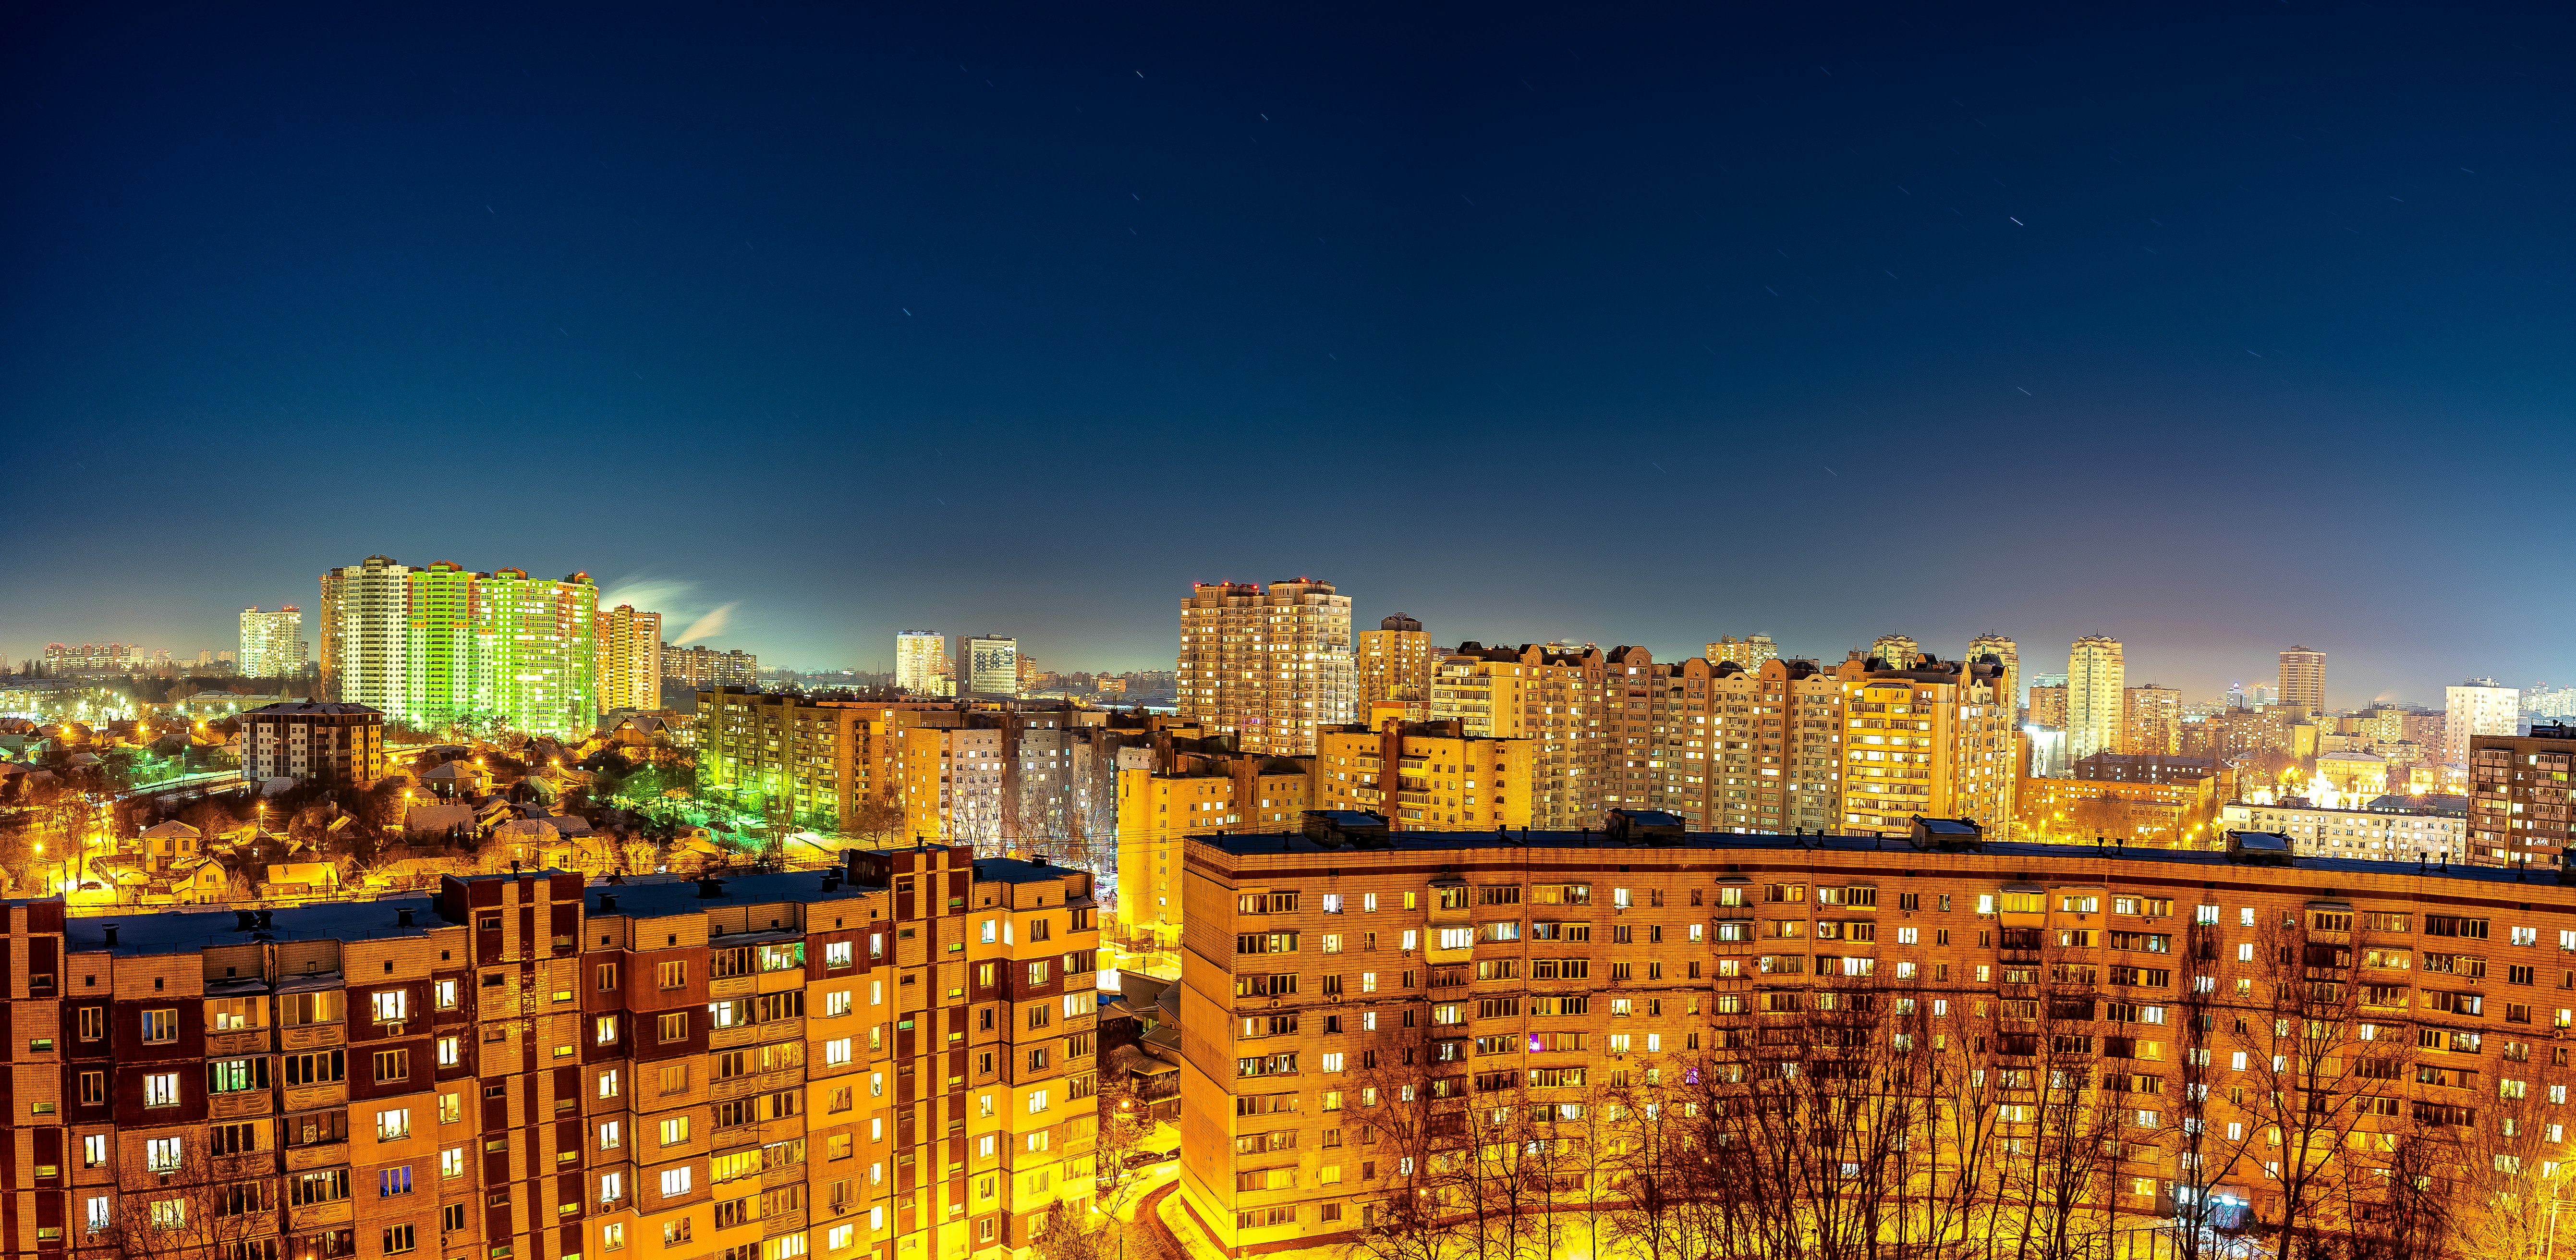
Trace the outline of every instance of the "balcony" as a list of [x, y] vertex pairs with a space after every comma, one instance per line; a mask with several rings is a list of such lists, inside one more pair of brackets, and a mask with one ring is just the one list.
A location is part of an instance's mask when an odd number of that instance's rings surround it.
[[267, 1090], [243, 1090], [211, 1094], [208, 1099], [208, 1118], [216, 1122], [269, 1114], [272, 1098]]
[[209, 1058], [235, 1057], [265, 1052], [269, 1047], [269, 1030], [265, 1028], [244, 1029], [208, 1032], [205, 1039], [205, 1056]]
[[345, 1025], [338, 1023], [304, 1025], [287, 1028], [281, 1032], [279, 1047], [282, 1051], [297, 1051], [338, 1046], [346, 1043]]
[[286, 1147], [284, 1153], [284, 1167], [289, 1172], [306, 1171], [349, 1163], [349, 1150], [347, 1142], [332, 1142], [312, 1145]]

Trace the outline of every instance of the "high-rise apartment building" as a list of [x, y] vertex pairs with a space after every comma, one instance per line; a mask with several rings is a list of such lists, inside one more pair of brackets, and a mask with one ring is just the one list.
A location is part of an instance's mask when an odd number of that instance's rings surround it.
[[1356, 660], [1359, 711], [1364, 714], [1369, 706], [1382, 701], [1427, 703], [1433, 672], [1442, 654], [1436, 649], [1419, 621], [1400, 613], [1384, 618], [1378, 630], [1357, 633]]
[[2323, 715], [2326, 711], [2324, 685], [2326, 653], [2303, 646], [2295, 646], [2279, 653], [2278, 680], [2280, 705], [2302, 707], [2309, 715]]
[[1752, 669], [1712, 661], [1706, 744], [1709, 767], [1709, 829], [1743, 834], [1839, 830], [1843, 712], [1842, 680], [1812, 661], [1773, 658]]
[[2117, 640], [2104, 635], [2088, 635], [2073, 642], [2067, 676], [2067, 711], [2065, 724], [2070, 757], [2077, 760], [2095, 753], [2123, 751], [2121, 744], [2125, 674], [2123, 645]]
[[599, 613], [596, 640], [598, 659], [596, 688], [601, 713], [622, 709], [661, 709], [661, 613], [636, 611], [630, 604], [621, 604]]
[[1019, 695], [1020, 674], [1018, 660], [1018, 644], [1016, 638], [986, 635], [966, 637], [962, 642], [961, 657], [965, 664], [966, 692], [977, 696], [1010, 698]]
[[1276, 755], [1311, 755], [1322, 728], [1350, 723], [1356, 716], [1357, 684], [1348, 599], [1330, 584], [1301, 578], [1262, 586], [1245, 583], [1196, 584], [1181, 608], [1177, 677], [1179, 717], [1236, 737], [1243, 751]]
[[913, 696], [925, 696], [954, 694], [949, 672], [947, 637], [939, 631], [907, 630], [898, 633], [895, 676], [895, 685]]
[[[474, 662], [473, 713], [513, 730], [578, 739], [593, 733], [597, 712], [597, 588], [586, 573], [576, 572], [560, 580], [532, 578], [523, 569], [503, 568], [475, 581], [473, 619]], [[415, 720], [438, 720], [441, 715], [422, 714]]]
[[2024, 697], [2021, 688], [2022, 680], [2019, 670], [2017, 641], [1992, 631], [1971, 638], [1963, 661], [1973, 664], [1993, 655], [2003, 668], [2003, 682], [2007, 702], [2016, 706], [2016, 715]]
[[2124, 688], [2122, 694], [2121, 738], [2117, 749], [2102, 750], [2144, 755], [2171, 755], [2179, 752], [2183, 713], [2183, 700], [2180, 690], [2148, 683]]
[[318, 632], [323, 698], [369, 706], [391, 717], [410, 717], [404, 672], [411, 586], [411, 568], [379, 554], [360, 563], [335, 569], [321, 575]]
[[439, 560], [410, 571], [404, 632], [404, 707], [390, 716], [433, 727], [477, 718], [476, 682], [478, 653], [476, 627], [478, 583], [487, 576], [451, 561]]
[[1842, 830], [1881, 835], [1906, 835], [1917, 817], [1972, 819], [1998, 838], [2010, 833], [2019, 763], [2015, 714], [2004, 692], [2000, 666], [1930, 661], [1915, 669], [1869, 668], [1862, 662], [1845, 661], [1836, 671], [1842, 691]]
[[663, 1260], [916, 1260], [1023, 1255], [1051, 1209], [1088, 1210], [1096, 1104], [1095, 905], [1088, 873], [934, 847], [851, 854], [845, 869], [612, 885], [557, 871], [445, 879], [437, 895], [292, 908], [65, 919], [60, 900], [0, 907], [0, 943], [19, 963], [3, 983], [10, 1027], [49, 1032], [15, 1044], [11, 1158], [30, 1175], [0, 1190], [27, 1252], [300, 1259], [413, 1255], [550, 1260], [644, 1254]]
[[265, 612], [255, 606], [244, 610], [240, 617], [240, 658], [245, 676], [257, 678], [278, 678], [301, 677], [308, 669], [307, 647], [302, 632], [302, 614], [297, 606], [287, 605], [274, 612]]
[[[2566, 1072], [2548, 1054], [2549, 990], [2469, 980], [2467, 966], [2519, 939], [2546, 950], [2576, 928], [2576, 888], [2478, 871], [2292, 856], [2287, 837], [2250, 835], [2229, 853], [1995, 843], [1954, 825], [1957, 847], [1874, 838], [1697, 836], [1632, 825], [1606, 834], [1387, 833], [1319, 817], [1302, 831], [1186, 841], [1180, 1193], [1226, 1254], [1332, 1246], [1415, 1219], [1385, 1212], [1433, 1194], [1505, 1195], [1519, 1218], [1580, 1219], [1634, 1174], [1615, 1160], [1531, 1164], [1551, 1151], [1658, 1142], [1657, 1110], [1794, 1114], [1800, 1142], [1843, 1142], [1851, 1095], [1765, 1081], [1855, 1080], [1870, 1115], [1912, 1128], [1793, 1157], [1757, 1149], [1742, 1168], [1776, 1165], [1793, 1178], [1871, 1179], [1862, 1149], [1977, 1162], [1980, 1187], [2044, 1184], [2038, 1106], [2094, 1118], [2060, 1132], [2096, 1170], [2080, 1231], [2106, 1237], [2119, 1217], [2170, 1218], [2177, 1199], [2217, 1199], [2227, 1227], [2278, 1233], [2281, 1161], [2260, 1136], [2271, 1123], [2298, 1134], [2315, 1094], [2275, 1062], [2333, 1056], [2335, 1079], [2397, 1100], [2385, 1109], [2340, 1105], [2312, 1148], [2333, 1185], [2372, 1185], [2403, 1135], [2467, 1125], [2546, 1121], [2544, 1096]], [[1975, 1081], [1995, 1127], [1959, 1143], [1949, 1109], [1871, 1095], [1869, 1081]], [[1975, 1251], [1965, 1238], [1927, 1232], [1908, 1166], [1871, 1197], [1933, 1254]], [[2340, 1190], [2309, 1220], [2338, 1238], [2369, 1223], [2335, 1216]], [[1747, 1186], [1795, 1213], [1797, 1189]], [[2428, 971], [2426, 953], [2457, 960], [2458, 973]]]
[[666, 643], [661, 647], [663, 678], [697, 687], [729, 686], [752, 687], [758, 683], [758, 667], [756, 655], [737, 650], [721, 651], [703, 646], [678, 648]]
[[1873, 642], [1868, 654], [1869, 658], [1881, 661], [1888, 669], [1911, 669], [1921, 655], [1918, 641], [1912, 637], [1899, 634], [1879, 635]]
[[1748, 674], [1757, 673], [1765, 663], [1782, 657], [1771, 636], [1756, 634], [1742, 637], [1727, 636], [1705, 645], [1705, 657], [1713, 667], [1724, 661], [1732, 661], [1742, 666]]
[[267, 705], [242, 714], [242, 778], [254, 784], [276, 779], [365, 789], [385, 775], [381, 714], [365, 705], [295, 701]]
[[1532, 826], [1563, 829], [1585, 825], [1597, 815], [1597, 791], [1591, 786], [1599, 773], [1602, 744], [1602, 699], [1607, 663], [1599, 649], [1527, 644], [1518, 648], [1486, 647], [1471, 640], [1443, 657], [1434, 670], [1429, 709], [1432, 721], [1458, 720], [1466, 736], [1532, 740]]
[[2571, 840], [2570, 775], [2576, 768], [2576, 725], [2538, 724], [2526, 735], [2480, 733], [2470, 736], [2469, 860], [2481, 864], [2525, 864], [2554, 870], [2560, 867]]
[[417, 569], [378, 555], [321, 576], [324, 691], [333, 699], [372, 707], [391, 719], [431, 727], [467, 722], [571, 739], [590, 734], [598, 708], [597, 589], [586, 573], [575, 573], [559, 581], [530, 578], [523, 569], [505, 568], [485, 575], [444, 560]]
[[2445, 688], [2445, 720], [2443, 726], [2443, 761], [2453, 764], [2467, 764], [2474, 737], [2485, 735], [2515, 736], [2522, 729], [2518, 689], [2496, 685], [2495, 680], [2481, 678]]

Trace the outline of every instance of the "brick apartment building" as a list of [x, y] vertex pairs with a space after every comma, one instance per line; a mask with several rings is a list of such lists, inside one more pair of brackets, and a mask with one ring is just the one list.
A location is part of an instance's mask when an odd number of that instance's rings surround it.
[[[2085, 1209], [2144, 1222], [2194, 1194], [2234, 1211], [2278, 1211], [2280, 1152], [2263, 1144], [2269, 1097], [2336, 1109], [2338, 1157], [2369, 1165], [2403, 1123], [2462, 1126], [2454, 1166], [2486, 1169], [2497, 1132], [2542, 1135], [2532, 1168], [2559, 1148], [2569, 1081], [2565, 1038], [2576, 1017], [2576, 885], [2495, 869], [2293, 857], [2282, 838], [2240, 832], [2238, 853], [1982, 842], [1970, 826], [1933, 822], [1912, 839], [1682, 833], [1671, 814], [1613, 815], [1610, 833], [1389, 832], [1365, 815], [1315, 813], [1298, 832], [1194, 837], [1187, 842], [1182, 1000], [1182, 1201], [1230, 1254], [1344, 1242], [1412, 1197], [1455, 1203], [1457, 1167], [1497, 1152], [1602, 1148], [1597, 1109], [1624, 1087], [1680, 1085], [1761, 1052], [1811, 1066], [1821, 1044], [1798, 1014], [1870, 1005], [1910, 1021], [1853, 1041], [1950, 1054], [1952, 1085], [1990, 1086], [1984, 1124], [2003, 1144], [2027, 1129], [2030, 1091], [2090, 1078], [2084, 1114], [2110, 1117], [2111, 1156]], [[1612, 1169], [1512, 1181], [1503, 1211], [1545, 1198], [1619, 1200]], [[2275, 1037], [2343, 1037], [2284, 1056], [2345, 1075], [2295, 1088], [2263, 1076], [2288, 1043]], [[1407, 1113], [1428, 1106], [1429, 1151], [1402, 1143]], [[2294, 1019], [2274, 1001], [2344, 1003]], [[1426, 1189], [1418, 1156], [1453, 1180]], [[1674, 1115], [1704, 1095], [1665, 1093]]]
[[797, 1260], [925, 1260], [1023, 1255], [1052, 1205], [1084, 1206], [1091, 1188], [1094, 912], [1088, 873], [928, 846], [853, 855], [846, 870], [591, 887], [561, 871], [446, 879], [438, 895], [254, 912], [174, 912], [66, 920], [59, 900], [6, 902], [0, 933], [7, 983], [0, 1249], [24, 1257], [175, 1255], [210, 1260], [321, 1260], [419, 1255], [459, 1260]]

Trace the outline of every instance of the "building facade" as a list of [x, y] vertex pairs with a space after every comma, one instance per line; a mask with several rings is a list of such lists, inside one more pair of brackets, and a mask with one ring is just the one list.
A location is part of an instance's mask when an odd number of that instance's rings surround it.
[[2251, 830], [2277, 833], [2290, 838], [2297, 855], [2408, 863], [2467, 861], [2467, 800], [2454, 796], [2382, 796], [2358, 808], [2320, 808], [2299, 797], [2267, 805], [2230, 800], [2220, 808], [2221, 830]]
[[[1911, 1136], [1924, 1161], [1992, 1160], [1992, 1185], [2032, 1178], [2050, 1106], [2099, 1118], [2077, 1228], [2087, 1238], [2202, 1198], [2225, 1229], [2281, 1221], [2290, 1192], [2265, 1127], [2284, 1123], [2351, 1185], [2384, 1185], [2388, 1150], [2419, 1125], [2493, 1142], [2502, 1117], [2551, 1122], [2570, 1073], [2551, 1029], [2566, 1026], [2560, 950], [2576, 943], [2576, 888], [2489, 872], [2293, 857], [2257, 867], [2222, 853], [1988, 843], [1959, 849], [1843, 837], [1599, 836], [1312, 831], [1188, 841], [1182, 990], [1180, 1198], [1226, 1254], [1342, 1244], [1373, 1228], [1473, 1239], [1476, 1219], [1403, 1207], [1428, 1196], [1502, 1203], [1483, 1224], [1541, 1232], [1618, 1193], [1624, 1166], [1522, 1163], [1534, 1153], [1654, 1140], [1657, 1114], [1710, 1116], [1719, 1108], [1806, 1107], [1763, 1081], [1848, 1067], [1856, 1078], [1947, 1079], [1998, 1125], [1972, 1151], [1929, 1129]], [[1794, 1177], [1871, 1179], [1866, 1159], [1835, 1145], [1803, 1159], [1765, 1148]], [[2327, 1125], [2294, 1119], [2324, 1084], [2292, 1085], [2276, 1054], [2342, 1081]], [[1864, 1193], [1881, 1229], [1925, 1202], [1895, 1190], [1905, 1172]], [[2538, 1163], [2554, 1138], [2513, 1155], [2522, 1193], [2546, 1195]], [[2310, 1205], [2301, 1218], [2329, 1235], [2370, 1224]], [[1971, 1248], [1956, 1234], [1929, 1239], [1926, 1255]], [[1802, 1134], [1850, 1131], [1821, 1117]]]
[[915, 696], [948, 695], [954, 690], [950, 676], [946, 635], [937, 631], [907, 630], [898, 633], [897, 639], [895, 685]]
[[663, 677], [667, 680], [684, 683], [692, 687], [752, 687], [758, 684], [758, 667], [756, 655], [738, 650], [721, 651], [703, 646], [676, 648], [666, 643], [662, 647]]
[[2022, 703], [2021, 678], [2018, 663], [2018, 648], [2015, 639], [1990, 631], [1970, 639], [1963, 661], [1974, 664], [1992, 655], [2003, 668], [2004, 690], [2009, 703], [2017, 707]]
[[1689, 726], [1675, 755], [1688, 767], [1706, 762], [1705, 818], [1673, 810], [1704, 829], [1733, 832], [1821, 831], [1839, 826], [1839, 785], [1841, 777], [1842, 690], [1839, 678], [1810, 661], [1773, 658], [1748, 668], [1729, 660], [1710, 660], [1707, 684], [1709, 699], [1703, 727], [1700, 712], [1675, 713], [1673, 726]]
[[1562, 829], [1583, 825], [1598, 814], [1593, 782], [1599, 772], [1603, 735], [1602, 699], [1608, 661], [1598, 649], [1526, 644], [1518, 648], [1486, 647], [1470, 640], [1442, 658], [1434, 671], [1429, 708], [1432, 721], [1457, 720], [1466, 736], [1532, 740], [1532, 826]]
[[409, 718], [404, 669], [411, 588], [411, 568], [379, 554], [357, 564], [331, 570], [320, 577], [319, 625], [321, 680], [324, 699], [367, 705], [389, 715]]
[[621, 604], [600, 612], [595, 640], [598, 656], [596, 689], [601, 713], [620, 709], [655, 710], [661, 709], [661, 613], [636, 611], [630, 604]]
[[1842, 693], [1841, 830], [1864, 834], [1903, 835], [1917, 817], [1969, 819], [1999, 838], [2010, 834], [2020, 764], [2014, 711], [1997, 665], [1927, 661], [1915, 669], [1871, 668], [1848, 660], [1836, 670]]
[[2035, 682], [2027, 691], [2027, 719], [2029, 724], [2061, 731], [2066, 729], [2068, 709], [2068, 687], [2061, 677], [2056, 681]]
[[2555, 867], [2563, 862], [2570, 836], [2570, 789], [2571, 757], [2576, 757], [2576, 725], [2539, 724], [2527, 736], [2479, 733], [2470, 739], [2469, 855], [2474, 862]]
[[2462, 684], [2445, 687], [2445, 718], [2442, 730], [2445, 763], [2468, 764], [2474, 739], [2479, 736], [2512, 736], [2521, 733], [2520, 692], [2516, 688], [2497, 686], [2492, 679], [2472, 679]]
[[[1313, 764], [1312, 809], [1380, 814], [1395, 830], [1450, 830], [1479, 827], [1530, 827], [1535, 741], [1469, 736], [1457, 720], [1420, 723], [1390, 723], [1379, 729], [1355, 726], [1326, 731]], [[1299, 820], [1299, 813], [1265, 821], [1272, 828]]]
[[46, 671], [52, 676], [111, 675], [133, 672], [135, 649], [132, 645], [116, 643], [70, 645], [61, 643], [48, 643], [44, 656]]
[[2121, 744], [2125, 674], [2123, 645], [2117, 640], [2103, 635], [2090, 635], [2076, 640], [2071, 649], [2067, 679], [2067, 707], [2066, 724], [2070, 755], [2077, 760], [2095, 753], [2125, 751]]
[[26, 1255], [184, 1254], [293, 1260], [418, 1254], [545, 1260], [642, 1253], [673, 1260], [885, 1260], [1025, 1256], [1049, 1208], [1086, 1206], [1092, 1187], [1094, 906], [1087, 874], [933, 848], [853, 855], [849, 870], [585, 888], [573, 874], [448, 878], [438, 895], [259, 912], [173, 912], [134, 919], [62, 918], [60, 902], [6, 902], [0, 942], [31, 964], [6, 980], [11, 1027], [51, 1029], [36, 1053], [15, 1054], [10, 1158], [34, 1176], [1, 1190]]
[[255, 606], [243, 611], [240, 618], [240, 654], [238, 658], [245, 676], [256, 678], [284, 678], [304, 676], [309, 666], [308, 649], [302, 633], [302, 613], [297, 606], [287, 605], [274, 612], [265, 612]]
[[367, 706], [333, 702], [287, 702], [267, 705], [242, 714], [242, 775], [253, 784], [273, 779], [367, 788], [385, 775], [381, 712]]
[[2183, 710], [2182, 693], [2177, 689], [2147, 683], [2124, 688], [2122, 694], [2121, 738], [2117, 748], [2096, 750], [2148, 756], [2169, 756], [2179, 753]]
[[1202, 742], [1184, 747], [1167, 737], [1149, 748], [1120, 749], [1117, 776], [1117, 913], [1121, 932], [1130, 940], [1152, 948], [1170, 948], [1178, 944], [1183, 911], [1181, 845], [1188, 836], [1273, 831], [1295, 824], [1312, 805], [1319, 760], [1238, 753]]
[[1348, 599], [1328, 583], [1300, 579], [1261, 585], [1242, 583], [1196, 584], [1181, 608], [1179, 653], [1176, 668], [1179, 716], [1206, 724], [1208, 730], [1235, 735], [1243, 751], [1273, 755], [1312, 755], [1320, 730], [1356, 719], [1357, 684]]
[[2301, 707], [2308, 715], [2319, 715], [2327, 712], [2325, 701], [2325, 653], [2305, 646], [2295, 646], [2279, 653], [2278, 680], [2278, 704]]
[[1721, 662], [1732, 661], [1740, 665], [1749, 673], [1757, 673], [1765, 663], [1781, 658], [1781, 653], [1771, 636], [1757, 634], [1746, 636], [1726, 636], [1705, 646], [1705, 658], [1714, 666]]
[[1020, 695], [1020, 678], [1018, 644], [1015, 638], [996, 636], [969, 636], [963, 640], [962, 657], [965, 664], [966, 691], [978, 696], [1011, 698]]
[[1419, 621], [1400, 613], [1383, 618], [1378, 630], [1358, 632], [1356, 650], [1359, 713], [1366, 713], [1372, 704], [1388, 701], [1416, 704], [1427, 702], [1434, 670], [1443, 654], [1436, 649]]

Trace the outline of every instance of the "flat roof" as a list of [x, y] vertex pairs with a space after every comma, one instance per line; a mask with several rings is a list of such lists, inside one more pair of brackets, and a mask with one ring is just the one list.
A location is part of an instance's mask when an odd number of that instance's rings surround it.
[[[1239, 856], [1328, 854], [1363, 861], [1379, 853], [1456, 854], [1527, 849], [1588, 852], [1600, 863], [1625, 862], [1660, 852], [1687, 851], [1700, 858], [1725, 851], [1775, 853], [1802, 850], [1853, 855], [1974, 856], [2039, 860], [2105, 859], [2224, 870], [2249, 868], [2223, 852], [2129, 846], [1990, 841], [1962, 850], [1918, 851], [1904, 836], [1689, 833], [1644, 842], [1616, 839], [1603, 832], [1530, 831], [1501, 835], [1493, 831], [1401, 831], [1368, 837], [1368, 847], [1347, 841], [1325, 846], [1299, 832], [1188, 836], [1185, 843]], [[2408, 861], [2301, 856], [2290, 866], [2257, 869], [2384, 875], [2395, 873], [2487, 883], [2553, 882], [2557, 867], [2486, 867], [2425, 865], [2420, 872]]]
[[[590, 914], [614, 914], [646, 919], [701, 912], [729, 904], [819, 903], [846, 900], [886, 891], [883, 886], [853, 884], [842, 878], [837, 887], [826, 890], [823, 880], [843, 873], [837, 869], [826, 871], [790, 871], [720, 877], [717, 897], [700, 897], [699, 881], [685, 878], [617, 884], [593, 882], [584, 889], [585, 911]], [[604, 896], [616, 898], [615, 908], [603, 910], [599, 900]]]
[[[425, 936], [430, 929], [452, 925], [437, 916], [427, 895], [363, 901], [341, 901], [273, 909], [267, 928], [239, 931], [237, 913], [230, 909], [175, 909], [141, 913], [68, 917], [65, 922], [66, 950], [71, 953], [105, 952], [124, 957], [193, 952], [228, 945], [252, 943], [258, 931], [277, 942], [373, 940]], [[119, 932], [113, 949], [106, 944], [105, 929], [113, 924]], [[399, 910], [412, 910], [413, 925], [399, 925]]]
[[1027, 883], [1061, 879], [1070, 873], [1090, 873], [1081, 869], [1051, 862], [1041, 863], [1011, 858], [978, 858], [973, 861], [973, 879], [978, 882]]

